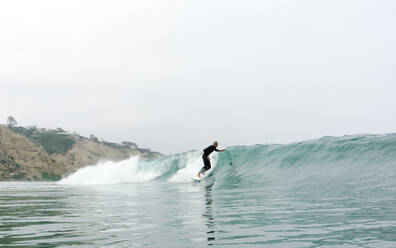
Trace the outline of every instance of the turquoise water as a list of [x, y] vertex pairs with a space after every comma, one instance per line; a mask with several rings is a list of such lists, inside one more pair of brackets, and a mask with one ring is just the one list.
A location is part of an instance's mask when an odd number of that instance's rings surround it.
[[136, 157], [117, 163], [106, 163], [84, 168], [59, 182], [0, 182], [0, 246], [7, 247], [160, 247], [197, 247], [216, 246], [239, 247], [396, 247], [396, 134], [381, 135], [362, 135], [338, 137], [325, 137], [320, 139], [285, 145], [230, 146], [227, 152], [217, 154], [211, 158], [214, 169], [203, 182], [192, 182], [191, 177], [202, 165], [200, 151], [192, 151], [149, 161], [139, 161]]

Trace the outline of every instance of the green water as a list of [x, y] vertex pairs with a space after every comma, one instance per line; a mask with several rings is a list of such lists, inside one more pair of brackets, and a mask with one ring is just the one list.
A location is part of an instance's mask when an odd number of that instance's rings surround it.
[[214, 170], [210, 176], [200, 183], [191, 181], [191, 173], [200, 167], [200, 152], [194, 151], [150, 161], [129, 160], [118, 163], [111, 163], [85, 168], [60, 182], [0, 182], [0, 246], [5, 247], [188, 247], [222, 246], [233, 247], [396, 247], [396, 135], [379, 136], [366, 135], [354, 137], [329, 138], [286, 145], [261, 145], [249, 147], [230, 147], [229, 152], [213, 157]]

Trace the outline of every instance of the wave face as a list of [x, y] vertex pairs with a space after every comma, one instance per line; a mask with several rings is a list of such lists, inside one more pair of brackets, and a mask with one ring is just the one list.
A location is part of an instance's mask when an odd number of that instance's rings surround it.
[[[278, 186], [303, 185], [314, 183], [319, 181], [333, 185], [344, 184], [356, 184], [367, 185], [375, 183], [383, 185], [393, 182], [396, 175], [396, 134], [385, 134], [383, 135], [358, 135], [338, 137], [324, 137], [319, 139], [282, 145], [274, 144], [269, 145], [239, 146], [228, 147], [227, 151], [222, 153], [214, 153], [211, 159], [213, 171], [206, 180], [214, 183], [216, 187], [222, 188], [237, 187], [252, 187], [274, 185]], [[190, 151], [179, 154], [163, 157], [159, 159], [141, 161], [136, 157], [119, 162], [108, 162], [83, 168], [59, 182], [61, 184], [78, 185], [133, 183], [141, 183], [151, 181], [163, 181], [171, 183], [190, 183], [193, 175], [198, 172], [203, 165], [201, 151]]]

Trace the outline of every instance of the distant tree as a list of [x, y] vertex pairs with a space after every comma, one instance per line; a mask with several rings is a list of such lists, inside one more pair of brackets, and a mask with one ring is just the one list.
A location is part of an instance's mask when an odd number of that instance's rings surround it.
[[37, 125], [32, 125], [34, 126], [28, 126], [26, 129], [26, 135], [29, 136], [30, 136], [37, 132]]
[[123, 141], [121, 144], [126, 147], [131, 148], [137, 148], [137, 144], [132, 142], [127, 141]]
[[89, 137], [89, 139], [95, 142], [99, 142], [99, 140], [95, 135], [91, 134]]
[[7, 121], [8, 128], [9, 127], [11, 128], [17, 126], [17, 122], [14, 117], [10, 116], [8, 116]]
[[59, 127], [55, 130], [58, 132], [66, 132], [61, 128]]

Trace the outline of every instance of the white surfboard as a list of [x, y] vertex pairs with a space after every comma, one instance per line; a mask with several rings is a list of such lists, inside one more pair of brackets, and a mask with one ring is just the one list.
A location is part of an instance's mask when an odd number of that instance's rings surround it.
[[206, 173], [201, 173], [199, 178], [198, 176], [198, 172], [192, 176], [192, 179], [196, 181], [200, 181], [208, 176], [210, 176], [208, 175], [212, 172], [213, 168], [212, 166], [212, 168], [205, 172]]

